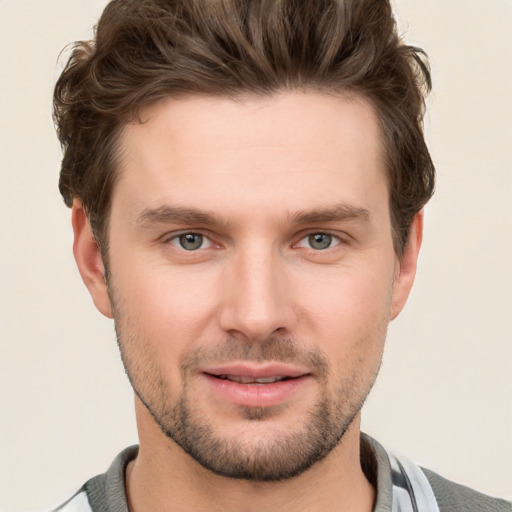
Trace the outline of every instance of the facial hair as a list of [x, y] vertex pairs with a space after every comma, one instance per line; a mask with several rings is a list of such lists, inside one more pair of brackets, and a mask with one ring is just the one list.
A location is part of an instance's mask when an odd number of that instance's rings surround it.
[[[135, 393], [147, 409], [162, 432], [205, 468], [220, 476], [251, 481], [281, 481], [298, 476], [328, 455], [337, 445], [363, 405], [376, 377], [377, 371], [368, 382], [356, 375], [346, 377], [330, 388], [330, 367], [324, 354], [318, 349], [307, 349], [291, 338], [273, 337], [261, 342], [250, 343], [230, 338], [213, 346], [200, 346], [191, 351], [182, 361], [180, 368], [182, 384], [178, 399], [173, 401], [170, 396], [170, 387], [161, 367], [149, 351], [139, 348], [148, 345], [135, 339], [122, 328], [122, 315], [116, 314], [116, 332], [124, 367]], [[190, 396], [190, 382], [197, 369], [209, 363], [223, 363], [235, 361], [290, 363], [307, 367], [315, 377], [321, 391], [317, 399], [307, 411], [302, 421], [287, 431], [272, 429], [270, 422], [264, 436], [224, 436], [211, 417], [198, 408]], [[240, 407], [240, 414], [248, 423], [269, 421], [280, 414], [280, 406], [266, 408]]]

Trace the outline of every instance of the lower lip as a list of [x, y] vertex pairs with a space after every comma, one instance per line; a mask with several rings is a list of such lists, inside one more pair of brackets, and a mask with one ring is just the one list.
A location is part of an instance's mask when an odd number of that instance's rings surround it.
[[311, 377], [307, 375], [287, 380], [263, 384], [245, 384], [217, 378], [207, 374], [203, 374], [214, 392], [226, 400], [235, 405], [264, 408], [282, 405], [303, 387]]

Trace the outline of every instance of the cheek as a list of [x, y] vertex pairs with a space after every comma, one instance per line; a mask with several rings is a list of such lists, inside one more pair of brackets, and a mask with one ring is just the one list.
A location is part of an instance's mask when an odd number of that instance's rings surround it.
[[[190, 351], [199, 343], [218, 338], [218, 333], [213, 332], [211, 319], [214, 315], [215, 307], [205, 299], [216, 297], [206, 283], [198, 283], [183, 276], [170, 275], [163, 269], [153, 272], [138, 272], [132, 267], [130, 274], [120, 272], [112, 276], [112, 287], [115, 293], [115, 319], [123, 354], [123, 360], [137, 388], [143, 390], [147, 383], [164, 382], [170, 394], [182, 388], [180, 364]], [[129, 274], [130, 279], [122, 279]]]
[[303, 288], [309, 292], [303, 297], [303, 334], [327, 353], [328, 357], [341, 368], [341, 373], [346, 373], [346, 369], [352, 367], [378, 367], [382, 354], [390, 312], [392, 285], [392, 272], [381, 271], [369, 272], [368, 267], [354, 268], [348, 269], [340, 269], [326, 279], [311, 279]]
[[131, 266], [131, 272], [121, 271], [118, 276], [129, 276], [129, 279], [115, 279], [116, 294], [122, 299], [124, 317], [129, 321], [131, 329], [138, 333], [139, 337], [150, 341], [154, 345], [162, 345], [163, 350], [170, 342], [175, 348], [181, 344], [189, 346], [191, 339], [197, 340], [199, 335], [203, 336], [211, 320], [215, 315], [215, 302], [219, 292], [213, 276], [196, 275], [189, 270], [172, 268], [167, 265], [162, 265], [138, 272], [135, 266]]
[[333, 269], [328, 273], [315, 273], [303, 274], [298, 278], [302, 280], [302, 286], [295, 288], [302, 296], [303, 308], [322, 326], [351, 331], [355, 329], [367, 330], [383, 322], [388, 323], [391, 304], [393, 276], [393, 269], [383, 268], [373, 269], [367, 266], [362, 265], [357, 267]]

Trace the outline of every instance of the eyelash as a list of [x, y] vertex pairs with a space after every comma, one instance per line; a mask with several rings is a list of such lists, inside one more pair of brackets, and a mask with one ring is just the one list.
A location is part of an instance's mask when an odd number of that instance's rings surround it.
[[166, 238], [164, 242], [172, 245], [184, 251], [189, 252], [195, 252], [200, 249], [206, 249], [202, 247], [198, 247], [197, 249], [187, 249], [181, 245], [180, 241], [181, 237], [183, 237], [191, 235], [201, 237], [202, 241], [201, 246], [205, 241], [208, 242], [208, 248], [212, 245], [214, 245], [214, 243], [209, 236], [205, 234], [198, 231], [187, 231], [178, 233]]
[[[320, 252], [325, 251], [329, 249], [332, 249], [343, 243], [341, 236], [335, 234], [328, 231], [318, 231], [314, 232], [311, 232], [301, 237], [297, 243], [293, 246], [298, 246], [303, 240], [308, 240], [310, 246], [305, 248], [312, 250], [316, 252]], [[329, 237], [329, 241], [336, 241], [335, 245], [330, 245], [327, 247], [321, 248], [317, 248], [311, 247], [311, 238], [319, 235], [325, 236]]]
[[[293, 247], [300, 247], [319, 253], [332, 249], [342, 244], [346, 244], [347, 240], [338, 234], [333, 233], [329, 231], [311, 231], [301, 235], [299, 239], [293, 245]], [[213, 241], [210, 236], [200, 231], [182, 231], [164, 239], [165, 243], [170, 244], [183, 251], [191, 253], [206, 249], [216, 245], [217, 247], [220, 246]], [[329, 241], [337, 242], [334, 244], [324, 248], [305, 247], [298, 245], [303, 241], [309, 239], [310, 243], [312, 237], [317, 235], [323, 235], [329, 237]], [[202, 237], [201, 246], [194, 249], [186, 249], [180, 242], [180, 237], [191, 235]], [[208, 243], [208, 247], [201, 247], [205, 241]]]

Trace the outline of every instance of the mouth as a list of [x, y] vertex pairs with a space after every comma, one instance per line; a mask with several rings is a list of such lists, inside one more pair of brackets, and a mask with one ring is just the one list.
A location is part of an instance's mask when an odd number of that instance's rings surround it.
[[245, 363], [235, 364], [202, 369], [203, 373], [217, 379], [244, 384], [270, 384], [298, 378], [310, 374], [309, 370], [284, 364], [274, 364], [254, 365]]
[[242, 364], [225, 367], [203, 369], [202, 373], [209, 385], [210, 389], [216, 397], [236, 405], [247, 407], [270, 407], [283, 404], [291, 400], [296, 393], [312, 380], [312, 374], [305, 370], [284, 365], [269, 365], [259, 367]]

